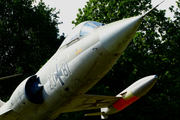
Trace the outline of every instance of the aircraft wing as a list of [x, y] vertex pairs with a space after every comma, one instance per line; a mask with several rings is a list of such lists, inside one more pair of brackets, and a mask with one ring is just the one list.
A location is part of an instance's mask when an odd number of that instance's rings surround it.
[[2, 119], [4, 118], [8, 115], [11, 114], [12, 110], [10, 109], [8, 109], [8, 110], [2, 113], [0, 113], [0, 120], [4, 120]]
[[119, 98], [120, 100], [120, 97], [110, 96], [103, 96], [95, 95], [91, 95], [83, 94], [85, 95], [80, 95], [78, 96], [69, 103], [67, 101], [67, 104], [64, 104], [64, 108], [63, 113], [69, 112], [80, 111], [84, 110], [97, 109], [107, 107], [110, 105], [111, 105], [117, 101]]

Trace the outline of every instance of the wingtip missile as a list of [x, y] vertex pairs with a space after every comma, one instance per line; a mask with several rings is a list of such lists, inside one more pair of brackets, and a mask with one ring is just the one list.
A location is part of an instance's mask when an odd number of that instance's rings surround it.
[[108, 117], [108, 115], [116, 113], [122, 110], [137, 100], [144, 95], [153, 87], [156, 82], [158, 78], [158, 76], [156, 75], [150, 75], [152, 76], [148, 76], [141, 79], [135, 82], [127, 88], [118, 94], [116, 97], [119, 97], [119, 101], [118, 99], [116, 102], [109, 106], [104, 108], [101, 108], [101, 112], [93, 113], [89, 113], [84, 116], [94, 116], [101, 115], [101, 119], [107, 119]]
[[138, 99], [144, 95], [153, 87], [157, 80], [158, 76], [156, 75], [150, 75], [152, 76], [148, 76], [141, 79], [135, 82], [130, 86], [124, 90], [124, 91], [117, 95], [118, 96], [122, 96], [122, 98], [117, 101], [113, 104], [114, 108], [118, 110], [122, 110]]
[[142, 80], [141, 78], [142, 82], [142, 83], [139, 84], [131, 89], [132, 94], [136, 96], [137, 97], [142, 97], [144, 95], [153, 87], [157, 80], [158, 76], [157, 75], [153, 75], [151, 76], [146, 77]]

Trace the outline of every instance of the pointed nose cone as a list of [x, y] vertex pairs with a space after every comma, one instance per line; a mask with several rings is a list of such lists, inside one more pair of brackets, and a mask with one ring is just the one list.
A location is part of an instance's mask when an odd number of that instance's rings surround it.
[[156, 75], [152, 75], [141, 79], [139, 84], [138, 84], [131, 89], [132, 94], [137, 97], [140, 97], [147, 93], [154, 85], [156, 83], [158, 76]]
[[136, 32], [144, 16], [136, 16], [138, 17], [133, 17], [115, 22], [105, 25], [102, 31], [99, 36], [100, 40], [101, 43], [104, 48], [108, 51], [112, 53], [122, 53], [126, 48], [132, 39]]

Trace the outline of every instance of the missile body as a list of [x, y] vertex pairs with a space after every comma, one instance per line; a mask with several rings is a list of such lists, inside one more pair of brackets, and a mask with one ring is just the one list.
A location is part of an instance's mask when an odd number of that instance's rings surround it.
[[107, 117], [108, 114], [112, 114], [118, 112], [122, 110], [137, 100], [148, 92], [153, 86], [157, 80], [158, 76], [156, 75], [150, 75], [152, 76], [148, 76], [141, 79], [135, 82], [123, 91], [116, 96], [117, 97], [122, 97], [112, 105], [106, 108], [102, 108], [101, 110], [102, 114], [102, 119], [108, 118]]

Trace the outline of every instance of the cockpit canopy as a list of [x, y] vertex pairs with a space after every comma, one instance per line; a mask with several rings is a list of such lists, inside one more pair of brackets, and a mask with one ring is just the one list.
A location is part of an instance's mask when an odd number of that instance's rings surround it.
[[67, 44], [76, 39], [86, 35], [90, 33], [95, 29], [100, 26], [102, 26], [105, 24], [93, 21], [85, 21], [87, 22], [83, 22], [76, 26], [72, 31], [63, 42], [61, 45], [61, 47], [65, 45], [66, 44]]

